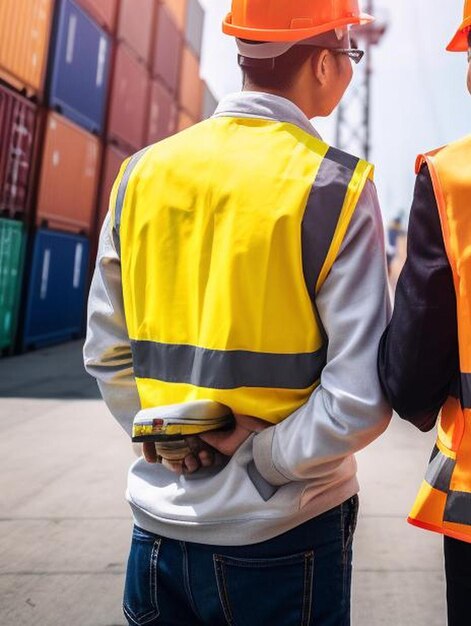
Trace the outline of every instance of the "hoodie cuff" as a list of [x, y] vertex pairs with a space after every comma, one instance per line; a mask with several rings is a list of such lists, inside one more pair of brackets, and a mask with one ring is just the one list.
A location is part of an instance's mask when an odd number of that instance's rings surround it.
[[262, 431], [255, 436], [253, 440], [253, 456], [255, 465], [258, 471], [267, 482], [274, 486], [283, 486], [293, 481], [288, 478], [277, 469], [274, 463], [272, 450], [275, 433], [275, 427], [271, 427]]

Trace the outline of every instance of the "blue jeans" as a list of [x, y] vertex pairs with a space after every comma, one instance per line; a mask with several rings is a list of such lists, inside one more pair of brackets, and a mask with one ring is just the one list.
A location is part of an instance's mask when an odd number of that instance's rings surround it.
[[126, 578], [124, 598], [124, 613], [130, 625], [165, 626], [350, 626], [352, 543], [358, 512], [358, 497], [355, 496], [341, 505], [273, 539], [253, 545], [232, 547], [213, 546], [166, 539], [134, 527]]

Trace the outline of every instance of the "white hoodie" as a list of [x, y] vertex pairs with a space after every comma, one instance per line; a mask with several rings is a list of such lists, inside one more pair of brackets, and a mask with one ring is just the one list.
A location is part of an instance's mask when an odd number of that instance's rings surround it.
[[[179, 477], [159, 465], [148, 464], [142, 457], [132, 465], [129, 472], [127, 495], [137, 525], [148, 531], [173, 539], [218, 545], [242, 545], [260, 542], [274, 537], [340, 504], [359, 491], [354, 454], [381, 434], [389, 423], [391, 411], [383, 397], [377, 373], [377, 354], [379, 342], [391, 314], [384, 245], [383, 224], [374, 183], [367, 181], [339, 254], [316, 300], [318, 312], [329, 340], [326, 366], [322, 373], [320, 386], [313, 392], [308, 402], [281, 423], [250, 437], [222, 469], [202, 470], [189, 477]], [[87, 339], [83, 350], [86, 370], [97, 379], [102, 395], [110, 410], [129, 435], [135, 414], [141, 409], [134, 379], [130, 342], [127, 332], [123, 306], [120, 263], [114, 244], [108, 216], [102, 229], [96, 267], [89, 297]], [[216, 110], [215, 116], [254, 117], [293, 123], [318, 137], [308, 119], [293, 102], [278, 96], [253, 92], [243, 92], [226, 97]]]

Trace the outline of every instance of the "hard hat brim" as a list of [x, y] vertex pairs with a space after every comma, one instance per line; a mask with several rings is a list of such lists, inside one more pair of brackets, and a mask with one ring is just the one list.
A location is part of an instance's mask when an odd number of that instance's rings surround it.
[[230, 12], [223, 22], [223, 32], [234, 37], [251, 41], [274, 42], [285, 42], [300, 41], [333, 30], [351, 25], [365, 25], [374, 21], [374, 17], [366, 13], [362, 13], [357, 16], [352, 16], [333, 21], [319, 26], [304, 28], [282, 29], [259, 29], [236, 26], [232, 24], [232, 15]]
[[464, 20], [451, 42], [447, 45], [447, 50], [453, 52], [466, 52], [468, 49], [468, 32], [471, 28], [471, 17], [469, 17]]

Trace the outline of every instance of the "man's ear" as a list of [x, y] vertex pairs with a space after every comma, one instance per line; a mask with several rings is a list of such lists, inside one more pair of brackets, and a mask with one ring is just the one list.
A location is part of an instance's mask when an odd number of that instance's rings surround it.
[[329, 54], [327, 50], [322, 50], [317, 54], [313, 54], [311, 62], [314, 75], [320, 86], [324, 86], [327, 81], [329, 65]]

